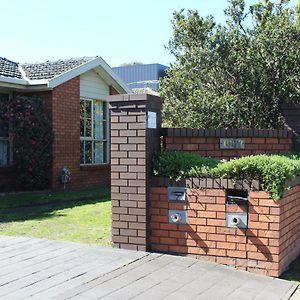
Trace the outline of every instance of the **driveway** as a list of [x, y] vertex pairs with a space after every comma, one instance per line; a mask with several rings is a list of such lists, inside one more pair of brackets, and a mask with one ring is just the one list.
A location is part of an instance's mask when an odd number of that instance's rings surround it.
[[0, 239], [0, 299], [12, 300], [17, 299], [55, 299], [59, 300], [70, 299], [88, 300], [93, 299], [152, 299], [168, 299], [176, 300], [191, 299], [270, 300], [288, 299], [298, 286], [291, 282], [257, 275], [220, 265], [182, 257], [97, 247], [71, 243], [21, 237], [2, 237]]

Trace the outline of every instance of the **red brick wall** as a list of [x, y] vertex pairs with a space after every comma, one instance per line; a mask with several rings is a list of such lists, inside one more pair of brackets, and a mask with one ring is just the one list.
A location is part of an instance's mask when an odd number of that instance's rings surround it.
[[[63, 187], [60, 181], [61, 170], [65, 166], [69, 167], [71, 172], [71, 182], [67, 188], [83, 188], [93, 186], [110, 185], [110, 165], [98, 166], [84, 166], [80, 167], [80, 77], [77, 77], [57, 87], [52, 91], [44, 92], [38, 92], [22, 93], [22, 95], [29, 96], [36, 96], [40, 97], [44, 100], [46, 110], [52, 122], [53, 138], [53, 144], [52, 149], [53, 153], [52, 166], [51, 170], [48, 171], [52, 173], [52, 178], [49, 186], [55, 189], [59, 189]], [[0, 180], [0, 190], [14, 189], [13, 184], [14, 168], [5, 168], [6, 179]], [[111, 85], [110, 90], [111, 94], [116, 94], [117, 92]]]
[[220, 149], [219, 144], [219, 137], [193, 137], [185, 136], [175, 137], [166, 136], [165, 139], [165, 150], [176, 150], [181, 151], [192, 152], [198, 154], [202, 156], [207, 156], [219, 158], [229, 158], [236, 157], [259, 154], [268, 153], [277, 153], [286, 152], [290, 150], [292, 146], [292, 141], [291, 137], [282, 138], [266, 137], [240, 137], [245, 140], [245, 149], [233, 150], [224, 150]]
[[280, 268], [282, 271], [286, 270], [291, 261], [295, 260], [300, 252], [300, 186], [298, 185], [293, 188], [285, 193], [284, 197], [280, 201], [280, 248], [281, 251], [280, 256]]
[[[226, 228], [226, 218], [225, 191], [220, 189], [188, 189], [188, 203], [169, 203], [167, 197], [167, 187], [152, 187], [150, 196], [151, 206], [151, 250], [156, 251], [196, 255], [211, 261], [235, 266], [240, 269], [272, 276], [279, 276], [299, 253], [300, 224], [299, 219], [300, 205], [299, 201], [300, 195], [300, 187], [296, 186], [287, 193], [280, 202], [276, 202], [269, 198], [268, 194], [264, 192], [249, 192], [249, 214], [248, 229]], [[168, 224], [168, 209], [184, 209], [188, 211], [188, 225]]]
[[62, 184], [60, 182], [60, 176], [62, 168], [66, 166], [71, 170], [71, 183], [68, 184], [68, 188], [82, 188], [90, 186], [94, 186], [109, 185], [110, 181], [110, 166], [88, 166], [80, 167], [80, 77], [77, 77], [55, 88], [52, 92], [52, 110], [53, 132], [54, 136], [53, 145], [52, 187], [56, 189], [62, 188]]

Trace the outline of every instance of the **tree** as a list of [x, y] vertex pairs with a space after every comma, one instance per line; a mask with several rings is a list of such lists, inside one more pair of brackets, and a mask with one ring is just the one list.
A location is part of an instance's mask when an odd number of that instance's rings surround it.
[[143, 65], [143, 64], [144, 63], [135, 61], [133, 62], [127, 63], [123, 63], [120, 65], [121, 67], [126, 66]]
[[299, 30], [300, 28], [300, 0], [299, 0], [296, 6], [296, 12], [297, 24]]
[[[170, 40], [167, 48], [175, 57], [175, 61], [168, 70], [168, 76], [162, 79], [160, 93], [165, 100], [163, 107], [163, 116], [165, 125], [171, 127], [212, 127], [279, 128], [283, 123], [279, 108], [280, 104], [284, 102], [295, 102], [300, 100], [300, 32], [296, 25], [295, 14], [293, 10], [286, 7], [288, 0], [281, 0], [276, 5], [268, 0], [256, 4], [246, 10], [244, 0], [231, 0], [225, 12], [227, 19], [226, 25], [217, 24], [212, 16], [204, 18], [200, 16], [198, 12], [189, 10], [186, 14], [183, 10], [174, 13], [173, 23], [173, 36]], [[250, 20], [252, 25], [246, 27]]]

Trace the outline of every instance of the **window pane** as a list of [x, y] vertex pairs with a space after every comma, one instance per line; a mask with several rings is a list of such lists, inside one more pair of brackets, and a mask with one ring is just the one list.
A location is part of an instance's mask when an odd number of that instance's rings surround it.
[[8, 165], [8, 141], [0, 141], [0, 166], [4, 166]]
[[9, 129], [8, 123], [1, 120], [0, 121], [0, 137], [8, 137], [8, 133]]
[[95, 142], [94, 149], [94, 160], [95, 164], [100, 164], [105, 162], [104, 159], [104, 149], [103, 142]]
[[84, 164], [85, 163], [84, 160], [84, 141], [80, 141], [80, 164]]
[[92, 107], [92, 101], [86, 100], [85, 103], [86, 114], [86, 118], [87, 118], [91, 119], [92, 111], [91, 113]]
[[94, 105], [94, 138], [97, 139], [101, 140], [104, 138], [103, 121], [103, 116], [104, 118], [103, 111], [103, 103], [99, 101], [96, 101]]
[[90, 141], [85, 141], [85, 163], [87, 164], [91, 164], [92, 162], [92, 157], [93, 153], [92, 148], [92, 142]]
[[92, 119], [86, 119], [85, 122], [85, 137], [91, 137], [92, 133], [91, 120]]
[[85, 100], [80, 100], [80, 136], [83, 137], [84, 135], [84, 128], [85, 120], [84, 122], [85, 118]]

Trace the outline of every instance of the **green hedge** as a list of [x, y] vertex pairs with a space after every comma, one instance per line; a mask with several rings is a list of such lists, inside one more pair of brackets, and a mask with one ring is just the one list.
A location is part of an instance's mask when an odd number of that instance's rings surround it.
[[248, 180], [256, 179], [261, 182], [263, 190], [270, 193], [271, 197], [276, 200], [280, 199], [285, 189], [285, 181], [290, 180], [300, 175], [300, 156], [291, 154], [283, 155], [258, 155], [232, 159], [228, 161], [220, 161], [212, 158], [199, 156], [195, 154], [185, 152], [163, 151], [156, 156], [153, 161], [153, 173], [155, 176], [166, 177], [178, 180], [189, 177], [229, 178], [235, 180], [245, 179]]

